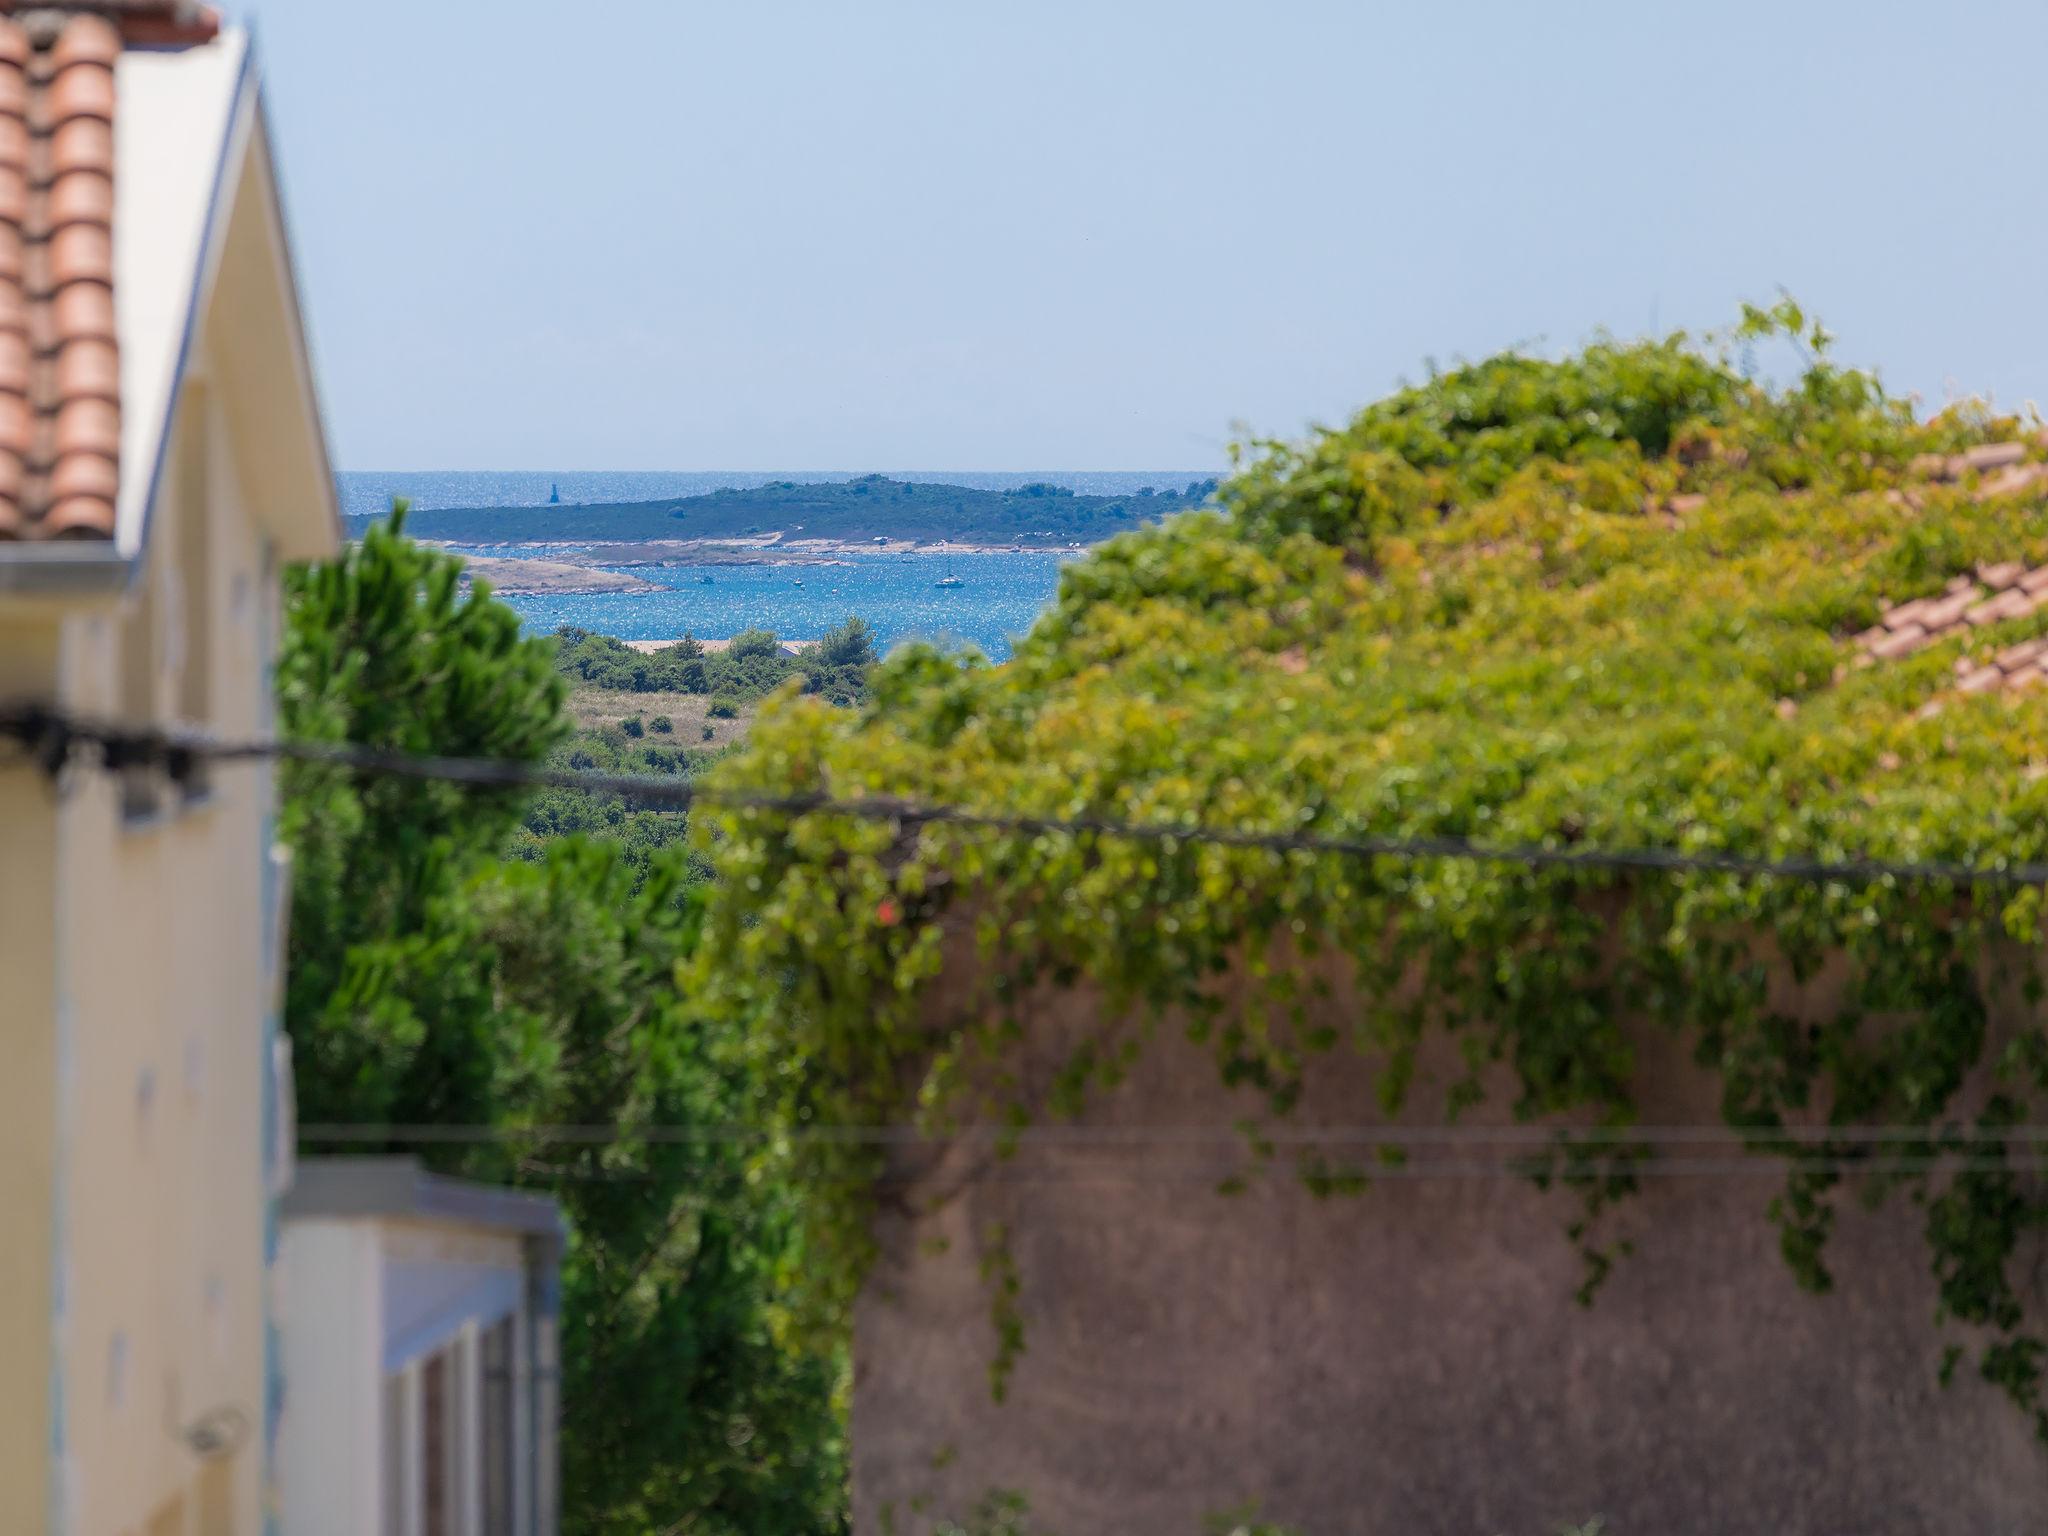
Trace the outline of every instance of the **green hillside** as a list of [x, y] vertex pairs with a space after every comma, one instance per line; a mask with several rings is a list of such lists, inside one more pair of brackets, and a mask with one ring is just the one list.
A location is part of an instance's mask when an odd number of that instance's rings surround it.
[[[808, 538], [857, 541], [879, 538], [1035, 544], [1050, 548], [1098, 541], [1205, 502], [1216, 489], [1215, 481], [1198, 481], [1176, 492], [1093, 497], [1043, 483], [998, 492], [955, 485], [900, 482], [877, 475], [842, 483], [814, 484], [779, 482], [757, 488], [720, 490], [711, 494], [626, 503], [414, 510], [407, 525], [414, 537], [462, 543], [616, 541], [741, 538], [778, 531]], [[358, 538], [374, 517], [349, 517], [350, 535]]]

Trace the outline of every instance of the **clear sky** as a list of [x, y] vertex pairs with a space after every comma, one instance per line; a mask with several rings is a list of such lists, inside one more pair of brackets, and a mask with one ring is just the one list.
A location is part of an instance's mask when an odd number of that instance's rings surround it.
[[2008, 405], [2048, 392], [2048, 199], [2041, 163], [2048, 104], [2048, 7], [2039, 0], [1532, 3], [1528, 0], [1032, 0], [1026, 4], [655, 0], [228, 0], [257, 29], [337, 462], [343, 468], [1105, 469], [1218, 466], [1235, 431], [1290, 435], [1348, 412], [1427, 366], [1520, 343], [1562, 348], [1594, 333], [1725, 324], [1739, 299], [1790, 289], [1896, 389], [1987, 392]]

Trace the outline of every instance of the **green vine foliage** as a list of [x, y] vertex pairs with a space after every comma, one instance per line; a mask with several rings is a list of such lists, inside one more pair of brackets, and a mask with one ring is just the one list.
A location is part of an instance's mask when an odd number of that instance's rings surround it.
[[[1057, 602], [1005, 665], [909, 646], [879, 666], [858, 714], [790, 696], [773, 701], [718, 781], [759, 791], [900, 794], [993, 809], [1325, 833], [2000, 864], [2048, 859], [2047, 691], [1956, 696], [1958, 653], [2048, 632], [2048, 612], [1859, 669], [1847, 637], [1981, 562], [2048, 561], [2048, 515], [2035, 494], [1980, 499], [1976, 479], [1928, 484], [1916, 457], [2015, 439], [2043, 458], [2037, 425], [1962, 404], [1923, 421], [1868, 374], [1829, 361], [1827, 335], [1787, 300], [1708, 340], [1601, 341], [1559, 361], [1511, 353], [1430, 378], [1303, 442], [1252, 444], [1213, 507], [1113, 540], [1065, 570]], [[789, 1128], [945, 1115], [959, 1085], [1015, 1038], [1008, 1002], [1035, 985], [1090, 979], [1130, 1022], [1086, 1048], [1048, 1109], [1058, 1114], [1120, 1069], [1159, 1015], [1182, 1016], [1225, 1075], [1284, 1116], [1329, 1049], [1366, 1051], [1389, 1109], [1403, 1103], [1423, 1040], [1454, 1034], [1475, 1070], [1444, 1107], [1464, 1108], [1490, 1065], [1512, 1071], [1519, 1115], [1625, 1128], [1637, 1117], [1626, 1018], [1652, 1016], [1683, 1032], [1721, 1085], [1726, 1120], [1759, 1143], [1790, 1122], [1962, 1129], [2042, 1120], [2048, 1041], [2037, 1021], [1993, 1031], [1992, 1015], [2032, 1017], [2038, 893], [1905, 882], [1841, 883], [1324, 857], [927, 826], [912, 830], [752, 811], [700, 818], [700, 846], [718, 865], [697, 987], [705, 1003], [737, 1011], [765, 1110]], [[2048, 1434], [2040, 1318], [2028, 1316], [2027, 1256], [2048, 1216], [2041, 1182], [1990, 1145], [1957, 1172], [1842, 1176], [1873, 1148], [1845, 1136], [1793, 1154], [1772, 1217], [1801, 1282], [1825, 1290], [1832, 1216], [1852, 1187], [1906, 1190], [1924, 1206], [1926, 1245], [1950, 1337]], [[809, 1139], [779, 1155], [826, 1165], [811, 1239], [817, 1320], [840, 1325], [866, 1260], [872, 1154]], [[1310, 966], [1263, 965], [1278, 943], [1348, 964], [1366, 1001], [1349, 1041], [1309, 1026]], [[979, 1007], [940, 1025], [926, 1006], [948, 916], [980, 933]], [[1547, 1171], [1581, 1192], [1590, 1281], [1621, 1255], [1601, 1240], [1603, 1211], [1631, 1190], [1627, 1158], [1592, 1169], [1565, 1157]], [[1774, 966], [1811, 981], [1830, 962], [1847, 978], [1829, 1018], [1784, 1017], [1767, 984]], [[1758, 346], [1804, 355], [1789, 384], [1753, 379], [1738, 361]], [[1219, 979], [1250, 969], [1254, 990], [1225, 1009]], [[1308, 1169], [1335, 1189], [1361, 1170]]]

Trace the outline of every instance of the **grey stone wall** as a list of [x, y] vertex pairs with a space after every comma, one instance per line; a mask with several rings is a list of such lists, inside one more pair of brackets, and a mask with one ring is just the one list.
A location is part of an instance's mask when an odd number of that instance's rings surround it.
[[[1248, 1503], [1315, 1536], [1542, 1536], [1599, 1514], [1610, 1536], [1872, 1536], [1876, 1533], [2014, 1533], [2048, 1530], [2048, 1455], [2020, 1415], [1967, 1371], [1945, 1391], [1917, 1208], [1900, 1198], [1873, 1213], [1848, 1200], [1832, 1250], [1837, 1292], [1818, 1298], [1795, 1287], [1765, 1216], [1775, 1171], [1650, 1179], [1619, 1221], [1637, 1245], [1586, 1311], [1573, 1302], [1583, 1269], [1563, 1230], [1576, 1203], [1512, 1177], [1387, 1180], [1358, 1195], [1317, 1199], [1279, 1169], [1232, 1197], [1214, 1188], [1228, 1150], [1172, 1141], [1034, 1149], [1005, 1164], [970, 1142], [901, 1157], [877, 1231], [881, 1255], [857, 1313], [853, 1428], [856, 1531], [928, 1531], [912, 1511], [960, 1512], [991, 1487], [1024, 1491], [1042, 1528], [1063, 1536], [1194, 1536], [1207, 1514]], [[1257, 1102], [1222, 1088], [1206, 1054], [1163, 1028], [1123, 1085], [1097, 1098], [1082, 1124], [1097, 1127], [1225, 1126]], [[988, 1390], [995, 1335], [979, 1266], [983, 1235], [996, 1223], [1009, 1229], [1028, 1341], [1000, 1406]], [[1715, 1092], [1666, 1034], [1640, 1031], [1644, 1120], [1659, 1124], [1715, 1123]], [[1069, 1042], [1102, 1027], [1091, 1001], [1069, 994], [1044, 1001], [1027, 1035], [1026, 1076], [1041, 1081]], [[1364, 1064], [1332, 1055], [1296, 1124], [1372, 1122], [1374, 1102]], [[1426, 1088], [1410, 1123], [1443, 1123]], [[1496, 1107], [1469, 1123], [1506, 1122]]]

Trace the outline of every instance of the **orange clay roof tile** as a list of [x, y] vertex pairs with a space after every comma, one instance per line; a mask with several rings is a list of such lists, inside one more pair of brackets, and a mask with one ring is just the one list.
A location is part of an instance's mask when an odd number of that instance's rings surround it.
[[55, 128], [49, 138], [50, 166], [53, 175], [76, 169], [102, 167], [113, 164], [112, 127], [107, 123], [93, 118], [79, 117], [65, 122]]
[[1890, 659], [1908, 654], [1920, 648], [1929, 642], [1928, 631], [1916, 624], [1912, 624], [1890, 634], [1868, 647], [1869, 654], [1880, 659]]
[[90, 397], [115, 402], [119, 399], [118, 355], [112, 343], [82, 338], [66, 344], [59, 350], [56, 360], [56, 387], [59, 398]]
[[52, 537], [111, 538], [119, 479], [119, 362], [113, 287], [115, 63], [125, 47], [178, 47], [209, 41], [218, 32], [218, 15], [196, 0], [0, 0], [0, 541]]
[[48, 50], [51, 66], [60, 72], [72, 64], [85, 63], [111, 68], [124, 46], [121, 34], [111, 22], [99, 15], [80, 14], [64, 26]]
[[2009, 561], [1982, 567], [1978, 572], [1979, 579], [1987, 586], [1995, 590], [2003, 590], [2015, 585], [2026, 570], [2023, 562]]

